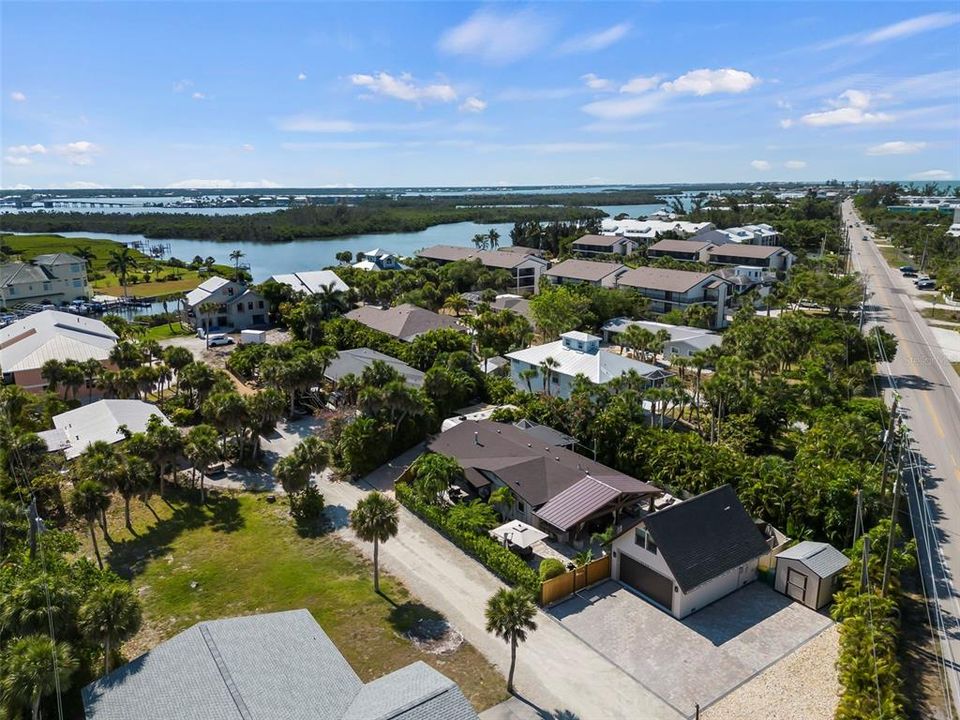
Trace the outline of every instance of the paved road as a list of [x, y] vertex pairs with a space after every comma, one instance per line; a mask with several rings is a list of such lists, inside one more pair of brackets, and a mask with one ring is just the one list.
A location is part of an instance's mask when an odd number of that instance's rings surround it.
[[[514, 698], [485, 712], [484, 720], [665, 720], [683, 720], [681, 715], [546, 614], [539, 610], [537, 618], [538, 628], [518, 651], [516, 687], [524, 699]], [[424, 603], [440, 612], [487, 658], [496, 664], [505, 674], [509, 664], [509, 649], [507, 644], [486, 632], [484, 614], [487, 599], [502, 585], [491, 573], [405, 509], [401, 507], [399, 535], [380, 546], [380, 556], [383, 567], [400, 580]], [[344, 482], [330, 482], [326, 475], [317, 482], [332, 516], [345, 522], [347, 513], [366, 492], [366, 488]], [[368, 555], [372, 554], [372, 546], [359, 540], [345, 527], [342, 536], [360, 547]]]
[[[854, 268], [865, 274], [872, 295], [868, 301], [868, 319], [895, 334], [899, 342], [898, 352], [889, 369], [901, 398], [914, 448], [921, 459], [913, 489], [908, 495], [921, 547], [921, 559], [929, 591], [933, 586], [942, 614], [945, 632], [941, 637], [955, 707], [960, 705], [960, 607], [956, 585], [960, 577], [960, 378], [946, 360], [930, 329], [919, 314], [906, 289], [908, 282], [888, 266], [873, 241], [863, 241], [864, 228], [850, 228]], [[844, 223], [860, 221], [850, 200], [843, 204]], [[925, 509], [929, 515], [928, 532], [921, 532], [921, 516]]]

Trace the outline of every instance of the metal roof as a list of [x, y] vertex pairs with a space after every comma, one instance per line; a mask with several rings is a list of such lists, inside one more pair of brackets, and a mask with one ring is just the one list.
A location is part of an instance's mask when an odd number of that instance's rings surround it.
[[561, 340], [542, 345], [534, 346], [507, 354], [507, 358], [514, 359], [532, 366], [538, 366], [549, 357], [556, 361], [557, 365], [553, 368], [553, 372], [572, 377], [581, 374], [594, 384], [602, 384], [621, 376], [632, 370], [644, 377], [653, 380], [664, 376], [664, 372], [661, 368], [601, 349], [595, 352], [579, 351], [568, 347]]
[[848, 557], [828, 543], [809, 541], [803, 541], [778, 554], [778, 558], [795, 560], [800, 562], [821, 578], [829, 577], [841, 571], [851, 562]]
[[422, 386], [425, 374], [396, 358], [369, 348], [357, 348], [340, 351], [337, 356], [328, 366], [325, 372], [325, 377], [336, 383], [348, 374], [353, 374], [359, 378], [363, 371], [376, 361], [381, 361], [400, 373], [406, 383], [416, 387]]
[[564, 532], [593, 516], [624, 495], [634, 495], [638, 496], [661, 493], [659, 488], [627, 476], [617, 475], [595, 477], [588, 475], [566, 490], [557, 495], [536, 512], [537, 517]]
[[[163, 413], [155, 406], [140, 400], [132, 399], [104, 399], [55, 416], [53, 420], [55, 427], [63, 433], [68, 445], [64, 450], [68, 459], [79, 456], [91, 444], [98, 441], [104, 441], [111, 444], [123, 440], [124, 436], [120, 429], [123, 425], [130, 433], [141, 432], [145, 430], [151, 417], [157, 416], [164, 425], [171, 424]], [[51, 450], [57, 449], [47, 444]]]
[[0, 368], [5, 372], [14, 372], [41, 368], [46, 361], [51, 359], [84, 361], [92, 358], [102, 361], [107, 359], [118, 338], [116, 334], [101, 321], [55, 310], [46, 310], [26, 317], [0, 330]]
[[474, 720], [478, 717], [455, 683], [424, 663], [418, 662], [365, 685], [306, 609], [202, 622], [179, 634], [83, 689], [86, 720], [165, 720], [169, 718], [201, 718], [211, 720]]
[[280, 284], [285, 284], [297, 291], [313, 294], [319, 294], [325, 286], [332, 286], [334, 290], [344, 292], [348, 291], [349, 287], [335, 272], [328, 270], [317, 270], [274, 275], [269, 278]]

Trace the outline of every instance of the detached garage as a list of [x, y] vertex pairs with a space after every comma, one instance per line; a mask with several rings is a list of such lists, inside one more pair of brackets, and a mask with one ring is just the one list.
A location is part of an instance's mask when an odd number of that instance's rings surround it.
[[769, 551], [766, 541], [742, 506], [731, 487], [726, 485], [642, 517], [622, 531], [612, 544], [612, 576], [679, 619], [683, 618], [756, 579], [758, 559]]
[[805, 605], [817, 610], [830, 603], [837, 584], [840, 572], [851, 562], [843, 553], [827, 543], [803, 541], [779, 554], [776, 559], [776, 570], [775, 589], [780, 592]]

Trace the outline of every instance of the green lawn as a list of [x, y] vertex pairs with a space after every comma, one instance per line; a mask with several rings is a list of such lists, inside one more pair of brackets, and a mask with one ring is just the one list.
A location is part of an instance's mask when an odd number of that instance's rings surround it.
[[951, 363], [953, 368], [958, 373], [956, 374], [960, 375], [960, 362], [953, 362], [955, 363]]
[[939, 306], [935, 308], [923, 308], [920, 312], [924, 318], [939, 320], [953, 322], [960, 322], [960, 311], [950, 309], [943, 306]]
[[159, 325], [149, 328], [145, 336], [146, 339], [161, 340], [176, 337], [193, 335], [194, 331], [185, 327], [182, 330], [178, 322], [174, 322], [172, 331], [168, 324]]
[[883, 245], [878, 245], [881, 254], [887, 262], [889, 266], [896, 268], [911, 263], [911, 258], [901, 250], [893, 246]]
[[450, 654], [436, 656], [421, 651], [402, 634], [421, 619], [439, 616], [421, 604], [395, 579], [381, 575], [381, 586], [386, 597], [373, 593], [371, 565], [350, 544], [334, 535], [311, 538], [300, 537], [290, 522], [285, 504], [268, 504], [263, 495], [227, 494], [212, 496], [206, 508], [168, 492], [170, 503], [155, 497], [150, 502], [159, 519], [139, 502], [133, 504], [135, 537], [123, 528], [122, 507], [118, 499], [111, 508], [112, 550], [105, 554], [105, 561], [139, 590], [144, 606], [144, 628], [124, 648], [129, 659], [200, 620], [307, 607], [365, 682], [421, 659], [455, 680], [477, 709], [484, 709], [506, 698], [504, 680], [476, 649], [466, 643]]

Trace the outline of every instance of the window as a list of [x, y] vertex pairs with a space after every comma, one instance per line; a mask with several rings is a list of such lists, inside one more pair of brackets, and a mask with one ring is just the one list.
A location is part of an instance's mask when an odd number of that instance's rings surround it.
[[635, 532], [635, 544], [640, 547], [644, 548], [649, 552], [656, 554], [657, 552], [657, 545], [648, 531], [642, 527], [638, 527]]
[[45, 291], [49, 291], [51, 287], [51, 283], [49, 282], [43, 282], [43, 290]]
[[260, 300], [262, 301], [258, 301], [258, 309], [263, 309], [264, 307], [264, 301]]
[[251, 300], [249, 303], [248, 301], [247, 308], [248, 310], [252, 310], [253, 308], [253, 303]]
[[70, 269], [71, 267], [71, 272], [75, 272], [75, 273], [80, 271], [80, 265], [75, 263], [70, 265]]
[[83, 283], [80, 279], [76, 279], [74, 280], [73, 281], [73, 287], [77, 288], [82, 287]]
[[525, 512], [525, 505], [522, 501], [518, 500], [517, 501], [517, 511], [523, 513], [521, 512]]
[[242, 302], [237, 304], [237, 311], [239, 312], [243, 312], [244, 308], [243, 304]]

